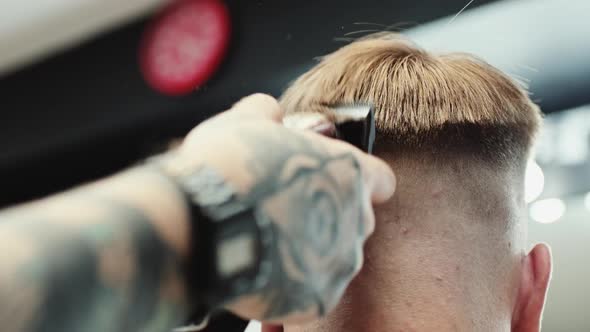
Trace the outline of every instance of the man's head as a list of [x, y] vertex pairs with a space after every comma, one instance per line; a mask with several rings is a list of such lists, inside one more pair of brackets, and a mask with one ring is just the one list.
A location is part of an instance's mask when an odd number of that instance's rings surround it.
[[398, 35], [380, 34], [357, 41], [327, 56], [316, 66], [296, 80], [280, 99], [285, 112], [315, 112], [329, 115], [333, 106], [344, 103], [369, 102], [375, 105], [377, 134], [375, 154], [387, 161], [394, 169], [398, 181], [396, 195], [388, 202], [376, 208], [376, 229], [366, 246], [365, 267], [351, 285], [336, 310], [323, 319], [305, 326], [285, 326], [287, 331], [538, 331], [550, 272], [549, 250], [541, 244], [526, 255], [526, 219], [524, 215], [523, 183], [525, 167], [540, 121], [540, 112], [524, 91], [505, 75], [479, 59], [463, 54], [434, 55], [426, 52]]

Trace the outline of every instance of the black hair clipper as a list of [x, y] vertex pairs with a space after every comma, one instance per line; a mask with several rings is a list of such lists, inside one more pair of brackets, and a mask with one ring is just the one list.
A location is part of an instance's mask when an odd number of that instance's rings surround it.
[[331, 107], [329, 112], [303, 112], [291, 113], [282, 120], [286, 127], [312, 130], [323, 135], [345, 141], [368, 153], [372, 153], [373, 146], [375, 138], [375, 130], [374, 107], [370, 104], [358, 103], [360, 104], [348, 104]]
[[368, 104], [354, 104], [338, 106], [334, 108], [334, 112], [335, 138], [343, 140], [351, 144], [368, 153], [372, 153], [373, 146], [375, 138], [375, 128], [374, 109], [372, 105]]

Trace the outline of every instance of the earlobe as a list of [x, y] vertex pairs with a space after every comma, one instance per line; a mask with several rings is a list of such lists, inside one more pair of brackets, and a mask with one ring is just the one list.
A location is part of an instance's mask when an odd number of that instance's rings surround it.
[[549, 247], [545, 244], [537, 244], [522, 261], [521, 280], [518, 296], [513, 314], [512, 331], [517, 332], [540, 332], [542, 314], [548, 287], [551, 275], [551, 253]]

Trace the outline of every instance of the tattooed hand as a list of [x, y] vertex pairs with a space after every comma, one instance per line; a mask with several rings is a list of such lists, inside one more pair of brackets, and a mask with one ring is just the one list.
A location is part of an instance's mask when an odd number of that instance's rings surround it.
[[394, 176], [389, 167], [382, 161], [361, 151], [346, 143], [321, 136], [310, 131], [288, 129], [281, 125], [282, 114], [276, 101], [267, 95], [255, 95], [246, 98], [235, 105], [233, 109], [207, 121], [193, 130], [186, 138], [179, 151], [184, 166], [207, 167], [217, 171], [239, 194], [237, 198], [256, 202], [256, 212], [271, 223], [273, 242], [267, 255], [272, 263], [272, 273], [262, 290], [243, 295], [228, 305], [229, 309], [246, 318], [283, 323], [304, 321], [324, 314], [336, 305], [350, 281], [361, 268], [363, 243], [375, 228], [372, 204], [386, 200], [394, 191]]

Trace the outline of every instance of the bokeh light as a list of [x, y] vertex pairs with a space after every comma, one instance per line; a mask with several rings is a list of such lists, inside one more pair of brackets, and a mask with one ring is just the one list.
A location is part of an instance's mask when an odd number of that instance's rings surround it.
[[537, 222], [546, 224], [553, 223], [557, 221], [565, 214], [566, 210], [566, 205], [564, 201], [560, 199], [556, 198], [550, 198], [533, 202], [530, 206], [529, 213], [531, 218]]

